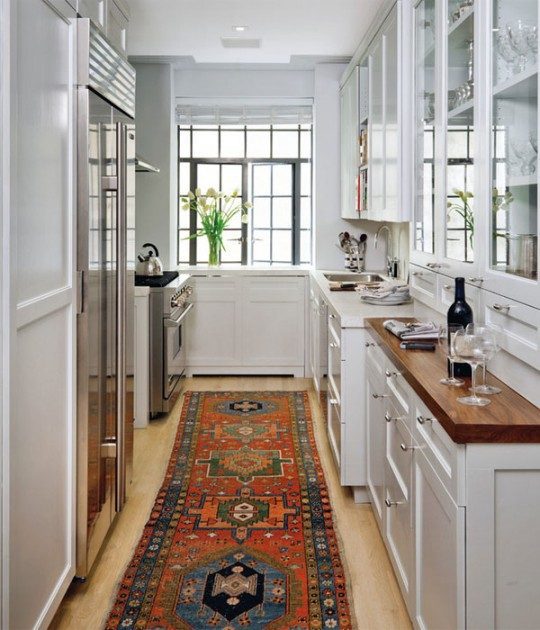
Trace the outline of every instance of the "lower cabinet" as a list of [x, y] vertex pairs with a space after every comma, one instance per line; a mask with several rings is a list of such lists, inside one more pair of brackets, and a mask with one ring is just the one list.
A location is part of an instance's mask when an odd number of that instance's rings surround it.
[[416, 625], [420, 628], [443, 630], [452, 630], [465, 627], [465, 508], [456, 505], [429, 463], [419, 450], [414, 458], [415, 509], [414, 514], [414, 552], [416, 568], [414, 617]]
[[385, 429], [383, 397], [384, 385], [383, 381], [368, 362], [366, 385], [366, 399], [367, 411], [366, 415], [367, 439], [367, 485], [375, 517], [382, 532], [382, 523], [384, 507], [384, 473], [385, 451]]
[[303, 377], [305, 358], [305, 278], [296, 276], [258, 276], [221, 274], [213, 276], [194, 276], [193, 313], [189, 321], [187, 347], [188, 374], [290, 374]]

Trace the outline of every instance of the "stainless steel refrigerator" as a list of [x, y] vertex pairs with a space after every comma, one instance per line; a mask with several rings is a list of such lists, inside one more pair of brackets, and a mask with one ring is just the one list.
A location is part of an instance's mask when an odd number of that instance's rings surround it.
[[86, 577], [116, 515], [123, 507], [131, 477], [133, 445], [134, 402], [133, 397], [133, 310], [135, 257], [135, 70], [88, 19], [79, 19], [78, 23], [77, 80], [77, 192], [78, 200], [77, 221], [78, 231], [77, 254], [79, 287], [77, 343], [77, 381], [78, 407], [77, 430], [77, 577]]

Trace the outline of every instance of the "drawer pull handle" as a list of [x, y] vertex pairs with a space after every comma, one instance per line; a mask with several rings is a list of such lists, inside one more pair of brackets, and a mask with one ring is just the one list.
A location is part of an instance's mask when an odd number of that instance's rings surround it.
[[403, 502], [393, 501], [389, 500], [391, 499], [386, 498], [385, 500], [385, 504], [387, 508], [389, 508], [403, 504]]
[[417, 420], [419, 424], [423, 425], [428, 422], [431, 423], [433, 422], [433, 418], [428, 418], [421, 415], [417, 417]]
[[407, 446], [406, 444], [402, 443], [400, 445], [401, 450], [405, 452], [414, 450], [418, 447], [412, 446]]
[[332, 313], [329, 314], [330, 319], [336, 319], [336, 315], [335, 315]]
[[452, 285], [446, 284], [443, 287], [444, 289], [448, 291], [448, 290], [452, 290], [454, 287]]
[[484, 278], [480, 277], [469, 277], [468, 279], [470, 282], [481, 283], [484, 281]]
[[414, 276], [418, 276], [416, 277], [423, 276], [423, 272], [414, 271], [412, 274]]
[[330, 405], [335, 406], [339, 404], [339, 401], [336, 399], [329, 399], [329, 401]]
[[384, 398], [388, 398], [389, 396], [390, 395], [381, 394], [377, 394], [373, 393], [372, 396], [375, 399]]
[[384, 417], [387, 423], [389, 423], [393, 421], [393, 420], [397, 420], [397, 418], [393, 418], [388, 414], [390, 413], [386, 412], [385, 413]]
[[494, 303], [492, 306], [493, 309], [500, 312], [501, 311], [508, 311], [512, 306], [513, 305], [506, 304]]
[[373, 342], [365, 342], [365, 347], [367, 348], [371, 347], [375, 347], [377, 344]]
[[329, 346], [334, 349], [338, 347], [336, 343], [334, 342], [330, 342]]
[[386, 369], [385, 372], [386, 377], [391, 378], [389, 377], [394, 377], [400, 375], [401, 373], [397, 371], [391, 372], [390, 370]]
[[443, 265], [438, 263], [427, 263], [427, 265], [426, 266], [431, 269], [438, 269], [443, 267]]

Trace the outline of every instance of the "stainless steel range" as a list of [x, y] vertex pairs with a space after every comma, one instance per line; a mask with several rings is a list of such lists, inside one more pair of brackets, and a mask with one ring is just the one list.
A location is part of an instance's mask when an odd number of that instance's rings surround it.
[[185, 275], [180, 277], [176, 272], [164, 272], [163, 276], [149, 277], [145, 280], [137, 276], [137, 284], [150, 286], [150, 346], [149, 369], [150, 403], [150, 418], [169, 411], [180, 389], [181, 382], [185, 376], [186, 366], [186, 323], [193, 306], [189, 299], [192, 293], [192, 287], [186, 283], [188, 279]]

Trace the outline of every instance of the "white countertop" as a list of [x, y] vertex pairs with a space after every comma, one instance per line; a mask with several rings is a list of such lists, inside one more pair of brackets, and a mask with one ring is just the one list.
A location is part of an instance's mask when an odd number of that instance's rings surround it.
[[178, 266], [177, 270], [182, 273], [187, 273], [193, 275], [205, 275], [224, 276], [233, 274], [236, 275], [261, 275], [270, 276], [274, 275], [305, 276], [309, 275], [314, 267], [307, 265], [298, 266], [292, 265], [228, 265], [224, 265], [211, 267], [207, 265], [198, 265], [194, 266], [182, 265]]
[[[330, 291], [328, 280], [324, 277], [323, 273], [347, 273], [343, 270], [311, 270], [311, 276], [316, 282], [326, 301], [339, 317], [343, 328], [365, 328], [365, 319], [373, 317], [383, 317], [388, 318], [413, 316], [413, 303], [396, 306], [376, 305], [367, 304], [362, 302], [359, 295], [356, 291]], [[394, 280], [377, 271], [387, 281], [402, 284], [402, 281]]]

